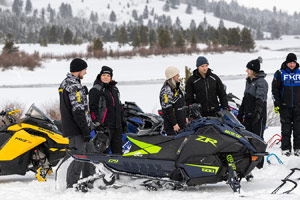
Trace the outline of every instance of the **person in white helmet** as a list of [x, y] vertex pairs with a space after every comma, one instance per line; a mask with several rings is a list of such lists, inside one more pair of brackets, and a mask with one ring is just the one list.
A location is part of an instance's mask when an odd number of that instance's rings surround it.
[[162, 116], [164, 120], [164, 128], [167, 135], [175, 135], [180, 129], [184, 129], [186, 125], [186, 114], [184, 109], [182, 108], [185, 106], [185, 102], [183, 93], [180, 88], [179, 74], [180, 72], [178, 68], [174, 67], [168, 67], [165, 71], [166, 80], [160, 92], [160, 102], [162, 109]]

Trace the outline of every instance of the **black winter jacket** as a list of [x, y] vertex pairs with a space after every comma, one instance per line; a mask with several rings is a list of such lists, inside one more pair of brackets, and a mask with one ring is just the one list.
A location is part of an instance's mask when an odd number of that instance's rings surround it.
[[94, 85], [89, 92], [89, 104], [92, 120], [95, 124], [97, 122], [106, 127], [111, 128], [121, 128], [124, 121], [123, 112], [120, 100], [120, 94], [118, 89], [116, 86], [117, 82], [113, 81], [107, 84], [99, 81], [99, 75], [94, 83]]
[[205, 78], [202, 77], [198, 71], [198, 69], [193, 71], [193, 75], [187, 80], [185, 91], [186, 91], [186, 105], [190, 105], [194, 103], [201, 103], [201, 115], [205, 116], [210, 113], [214, 113], [220, 110], [220, 104], [223, 109], [228, 109], [228, 102], [226, 98], [226, 93], [223, 86], [222, 82], [219, 77], [215, 74], [211, 72], [211, 69], [208, 69], [207, 73]]
[[239, 109], [239, 113], [238, 115], [241, 121], [243, 114], [247, 117], [253, 116], [259, 114], [261, 118], [267, 119], [266, 118], [266, 109], [267, 101], [268, 85], [267, 81], [265, 79], [266, 75], [264, 71], [260, 71], [256, 78], [251, 79], [249, 78], [246, 79], [246, 87], [244, 93], [244, 95], [241, 106]]
[[180, 89], [179, 84], [181, 83], [178, 83], [176, 88], [172, 89], [170, 85], [166, 81], [161, 89], [160, 96], [160, 102], [162, 109], [162, 114], [164, 121], [164, 126], [166, 130], [172, 129], [173, 131], [173, 126], [177, 124], [178, 124], [181, 129], [185, 128], [186, 120], [186, 114], [184, 109], [183, 108], [185, 105], [184, 97], [182, 92]]
[[87, 99], [87, 95], [85, 90], [81, 84], [80, 78], [74, 76], [70, 73], [68, 73], [66, 78], [64, 79], [59, 88], [60, 104], [60, 109], [62, 121], [63, 135], [64, 137], [79, 135], [86, 136], [90, 134], [90, 129], [91, 121], [89, 115]]
[[300, 109], [300, 73], [299, 64], [297, 63], [295, 68], [293, 71], [288, 68], [285, 61], [283, 63], [280, 70], [277, 70], [274, 76], [272, 83], [272, 93], [274, 102], [274, 106], [283, 107], [294, 107]]

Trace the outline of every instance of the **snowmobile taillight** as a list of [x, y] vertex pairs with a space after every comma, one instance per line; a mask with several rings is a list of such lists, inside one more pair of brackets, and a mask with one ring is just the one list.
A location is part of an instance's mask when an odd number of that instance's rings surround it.
[[83, 158], [87, 159], [87, 156], [81, 155], [74, 155], [74, 156], [79, 158]]
[[251, 156], [251, 160], [254, 161], [256, 161], [258, 158], [258, 156]]

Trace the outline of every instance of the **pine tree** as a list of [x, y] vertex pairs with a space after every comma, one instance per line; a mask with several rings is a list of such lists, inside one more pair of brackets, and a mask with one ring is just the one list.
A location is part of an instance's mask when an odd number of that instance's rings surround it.
[[241, 45], [240, 44], [240, 40], [241, 36], [240, 37], [240, 32], [239, 28], [229, 28], [228, 31], [228, 45], [237, 46]]
[[94, 53], [96, 51], [102, 51], [103, 49], [103, 43], [100, 38], [96, 38], [93, 42], [93, 49]]
[[132, 12], [132, 17], [135, 18], [133, 19], [137, 21], [138, 19], [138, 15], [136, 10], [134, 9]]
[[63, 40], [64, 44], [72, 44], [73, 37], [73, 33], [72, 32], [68, 27], [65, 31], [64, 35], [63, 36]]
[[185, 42], [182, 32], [180, 32], [177, 37], [175, 45], [175, 47], [179, 48], [183, 48], [185, 46]]
[[191, 41], [191, 46], [194, 47], [198, 46], [197, 45], [197, 37], [194, 33], [193, 35], [192, 33], [191, 39], [190, 43]]
[[109, 18], [111, 22], [116, 22], [116, 15], [114, 11], [112, 11]]
[[154, 46], [155, 43], [156, 45], [157, 39], [157, 34], [155, 30], [153, 29], [151, 29], [149, 35], [149, 40], [150, 46]]
[[19, 17], [22, 13], [23, 1], [21, 0], [14, 0], [13, 4], [12, 5], [12, 12], [16, 14], [15, 15]]
[[139, 30], [140, 40], [142, 45], [148, 45], [149, 41], [149, 36], [148, 29], [147, 27], [142, 25]]
[[135, 28], [133, 39], [132, 45], [135, 49], [136, 48], [140, 47], [140, 41], [139, 30], [138, 32], [137, 28]]
[[169, 1], [167, 0], [163, 7], [163, 11], [168, 12], [169, 12], [170, 8]]
[[32, 4], [30, 0], [28, 0], [26, 1], [25, 12], [26, 14], [30, 14], [32, 11]]
[[246, 28], [242, 28], [244, 29], [241, 32], [241, 40], [240, 44], [243, 50], [245, 51], [249, 51], [255, 48], [255, 43], [250, 30]]
[[50, 29], [49, 31], [48, 38], [49, 43], [56, 43], [58, 39], [58, 33], [57, 33], [55, 25], [53, 25]]
[[143, 17], [144, 19], [148, 19], [149, 15], [149, 13], [147, 5], [146, 5], [143, 12]]
[[192, 19], [190, 23], [190, 28], [191, 30], [195, 30], [196, 28], [196, 24], [194, 19]]
[[185, 12], [187, 14], [192, 14], [192, 7], [189, 3], [188, 5]]
[[128, 35], [125, 27], [121, 27], [118, 39], [119, 44], [124, 45], [124, 44], [128, 43]]
[[161, 29], [160, 31], [159, 29], [158, 42], [159, 46], [164, 49], [165, 48], [170, 48], [172, 45], [172, 39], [169, 31], [165, 29]]

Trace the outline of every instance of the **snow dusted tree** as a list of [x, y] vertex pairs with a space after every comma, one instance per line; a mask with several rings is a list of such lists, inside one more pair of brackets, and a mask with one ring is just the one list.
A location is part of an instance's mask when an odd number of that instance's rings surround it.
[[192, 19], [190, 23], [190, 29], [192, 30], [196, 29], [196, 24], [194, 19]]
[[176, 7], [180, 5], [180, 0], [169, 0], [170, 6], [172, 9], [176, 9], [178, 8]]
[[26, 14], [30, 14], [32, 11], [32, 4], [30, 0], [27, 0], [26, 3], [25, 8], [25, 12]]
[[23, 2], [22, 0], [14, 0], [14, 1], [12, 5], [12, 12], [15, 13], [16, 16], [20, 16], [22, 14]]
[[169, 12], [170, 8], [169, 1], [167, 0], [163, 7], [163, 11], [168, 12]]
[[111, 22], [116, 22], [116, 15], [114, 11], [112, 11], [109, 18]]
[[156, 45], [157, 39], [157, 34], [155, 30], [153, 29], [151, 29], [149, 33], [149, 40], [150, 46], [154, 46], [155, 43]]
[[219, 26], [218, 27], [220, 28], [224, 28], [225, 26], [224, 25], [224, 21], [221, 19], [219, 22]]
[[192, 8], [191, 4], [188, 4], [185, 12], [187, 14], [192, 14]]
[[148, 6], [146, 5], [143, 12], [143, 17], [144, 19], [148, 19], [149, 15]]
[[132, 16], [134, 19], [134, 20], [138, 21], [138, 15], [136, 10], [134, 10], [136, 9], [132, 10]]
[[142, 25], [139, 30], [139, 33], [142, 46], [143, 45], [148, 45], [149, 41], [149, 32], [148, 27]]
[[175, 45], [177, 48], [183, 48], [185, 45], [185, 41], [182, 33], [181, 30], [177, 36], [176, 42]]
[[181, 22], [179, 18], [180, 17], [177, 17], [174, 25], [175, 27], [175, 29], [180, 29], [181, 27]]
[[159, 32], [158, 39], [158, 43], [160, 47], [164, 49], [165, 48], [170, 48], [172, 45], [172, 40], [170, 32], [166, 29], [160, 29]]
[[136, 48], [140, 47], [140, 37], [139, 32], [137, 28], [135, 28], [134, 33], [132, 45], [135, 49]]
[[63, 40], [64, 44], [72, 44], [73, 36], [73, 35], [72, 31], [68, 28], [67, 27], [63, 36]]
[[255, 43], [250, 30], [244, 27], [241, 32], [241, 40], [240, 44], [243, 50], [245, 51], [249, 51], [255, 48]]
[[154, 9], [153, 7], [150, 13], [151, 16], [154, 16]]
[[121, 27], [119, 34], [118, 40], [119, 44], [123, 45], [127, 43], [128, 43], [128, 34], [126, 29], [123, 25], [123, 27]]

